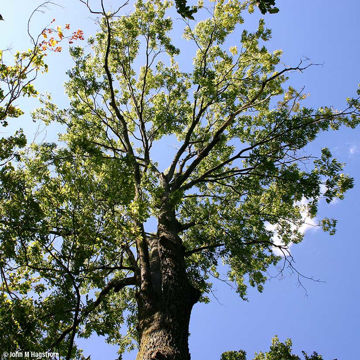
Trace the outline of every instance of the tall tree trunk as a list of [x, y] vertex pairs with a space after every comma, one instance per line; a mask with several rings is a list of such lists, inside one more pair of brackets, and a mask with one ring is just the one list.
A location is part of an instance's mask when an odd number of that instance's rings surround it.
[[157, 237], [150, 241], [150, 262], [152, 278], [152, 288], [149, 297], [149, 292], [138, 294], [139, 316], [140, 349], [136, 360], [190, 360], [188, 345], [189, 327], [190, 316], [193, 305], [199, 300], [200, 292], [191, 285], [187, 277], [184, 258], [184, 248], [177, 233], [177, 223], [174, 216], [160, 217]]

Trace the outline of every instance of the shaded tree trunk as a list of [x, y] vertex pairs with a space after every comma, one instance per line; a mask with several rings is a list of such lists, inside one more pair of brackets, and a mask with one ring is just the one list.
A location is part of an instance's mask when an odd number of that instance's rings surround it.
[[157, 236], [149, 241], [150, 245], [151, 291], [139, 291], [138, 297], [140, 348], [136, 360], [189, 360], [190, 356], [188, 347], [189, 325], [191, 311], [194, 304], [199, 300], [200, 292], [191, 285], [187, 277], [184, 258], [184, 248], [178, 235], [178, 225], [173, 211], [166, 209], [160, 217], [159, 222]]

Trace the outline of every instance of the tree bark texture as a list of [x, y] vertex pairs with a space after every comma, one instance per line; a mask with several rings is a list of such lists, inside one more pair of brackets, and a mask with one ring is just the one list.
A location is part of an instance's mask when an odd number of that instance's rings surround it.
[[199, 300], [200, 292], [191, 285], [187, 277], [184, 258], [184, 249], [177, 230], [177, 223], [172, 211], [166, 211], [159, 219], [157, 236], [149, 241], [151, 277], [151, 291], [139, 291], [137, 297], [139, 313], [139, 321], [138, 328], [140, 336], [140, 349], [136, 360], [190, 360], [188, 345], [189, 327], [190, 316], [193, 305]]

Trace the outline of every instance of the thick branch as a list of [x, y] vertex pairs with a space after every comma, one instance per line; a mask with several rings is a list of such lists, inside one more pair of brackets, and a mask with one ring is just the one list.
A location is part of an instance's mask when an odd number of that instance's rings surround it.
[[109, 60], [111, 41], [111, 29], [109, 20], [109, 16], [106, 14], [102, 0], [103, 14], [105, 18], [107, 29], [107, 42], [105, 55], [104, 66], [105, 71], [109, 85], [110, 94], [111, 100], [110, 105], [114, 111], [116, 116], [120, 122], [122, 126], [123, 130], [123, 136], [127, 153], [128, 153], [133, 161], [134, 165], [134, 170], [135, 180], [137, 184], [140, 184], [141, 178], [139, 167], [135, 158], [134, 152], [130, 141], [128, 131], [127, 124], [119, 109], [116, 105], [116, 100], [115, 93], [113, 85], [113, 81], [109, 66]]
[[289, 68], [284, 69], [278, 73], [263, 81], [259, 90], [255, 96], [252, 99], [242, 106], [236, 111], [229, 115], [227, 120], [224, 123], [215, 133], [212, 139], [199, 153], [195, 160], [191, 163], [187, 169], [184, 174], [180, 175], [174, 180], [173, 185], [174, 190], [178, 189], [189, 177], [195, 169], [200, 163], [211, 151], [221, 139], [221, 137], [225, 131], [233, 122], [240, 113], [250, 108], [254, 105], [256, 101], [262, 94], [267, 84], [272, 81], [284, 74], [286, 72], [297, 70], [301, 71], [312, 65], [308, 65], [307, 67], [301, 68], [300, 66]]
[[[197, 95], [201, 89], [201, 85], [199, 84], [195, 92], [195, 97], [193, 109], [193, 120], [186, 134], [184, 141], [182, 145], [176, 154], [170, 167], [167, 176], [168, 181], [171, 181], [175, 171], [177, 165], [181, 157], [186, 149], [190, 143], [191, 137], [196, 127], [199, 123], [202, 116], [208, 107], [212, 104], [211, 101], [204, 105], [204, 99], [201, 100], [200, 108], [198, 114], [196, 114], [197, 101], [198, 101]], [[215, 25], [210, 36], [209, 42], [205, 50], [201, 49], [196, 40], [195, 36], [191, 30], [190, 32], [192, 35], [193, 39], [203, 54], [202, 59], [202, 76], [205, 76], [207, 71], [207, 55], [213, 42], [214, 34], [216, 27]], [[188, 23], [187, 22], [187, 26], [191, 29]]]
[[215, 249], [219, 247], [225, 246], [225, 244], [224, 243], [218, 244], [210, 245], [193, 249], [185, 252], [185, 257], [188, 257], [192, 255], [193, 254], [204, 251], [205, 250], [210, 250]]

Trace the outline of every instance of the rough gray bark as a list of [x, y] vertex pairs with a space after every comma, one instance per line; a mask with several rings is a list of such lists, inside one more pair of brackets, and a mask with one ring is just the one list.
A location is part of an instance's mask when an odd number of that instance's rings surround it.
[[176, 220], [174, 211], [168, 206], [164, 205], [160, 214], [157, 236], [149, 241], [150, 249], [151, 287], [150, 291], [139, 291], [137, 299], [139, 307], [139, 321], [140, 349], [136, 360], [189, 360], [190, 356], [188, 346], [189, 324], [191, 311], [194, 304], [199, 300], [200, 292], [191, 285], [187, 277], [184, 258], [185, 251], [178, 233], [178, 224]]

